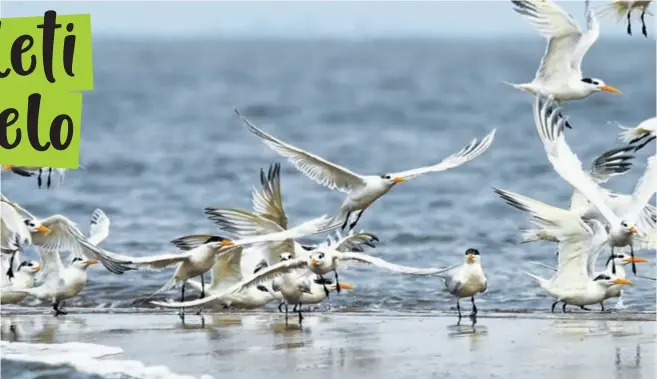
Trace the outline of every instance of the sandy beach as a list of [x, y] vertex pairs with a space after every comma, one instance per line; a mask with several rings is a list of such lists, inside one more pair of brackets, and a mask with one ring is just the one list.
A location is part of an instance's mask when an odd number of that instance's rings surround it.
[[616, 313], [526, 314], [503, 313], [480, 315], [475, 325], [466, 316], [458, 326], [452, 314], [309, 313], [301, 328], [292, 322], [286, 327], [282, 313], [230, 313], [186, 316], [184, 324], [174, 313], [77, 313], [73, 311], [67, 316], [56, 318], [49, 314], [10, 314], [2, 317], [3, 362], [2, 377], [16, 378], [21, 362], [6, 359], [7, 342], [21, 342], [51, 344], [71, 342], [87, 342], [120, 349], [122, 353], [111, 355], [112, 359], [138, 360], [147, 366], [166, 366], [174, 373], [198, 378], [209, 375], [215, 378], [245, 378], [252, 377], [285, 378], [358, 378], [364, 376], [370, 378], [553, 378], [557, 377], [612, 379], [655, 378], [655, 313], [631, 314]]

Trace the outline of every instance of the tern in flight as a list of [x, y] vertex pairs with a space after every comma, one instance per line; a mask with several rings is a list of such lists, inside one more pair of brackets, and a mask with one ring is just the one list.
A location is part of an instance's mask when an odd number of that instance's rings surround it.
[[[316, 182], [328, 188], [346, 193], [346, 198], [340, 208], [338, 219], [344, 221], [342, 225], [343, 230], [349, 225], [349, 231], [354, 228], [365, 210], [375, 201], [392, 189], [395, 185], [428, 173], [444, 171], [459, 166], [476, 158], [486, 151], [492, 143], [495, 133], [495, 128], [482, 140], [473, 139], [469, 144], [459, 151], [447, 157], [437, 164], [410, 170], [379, 175], [360, 175], [318, 156], [286, 143], [264, 132], [253, 124], [235, 109], [235, 111], [245, 124], [248, 131], [260, 138], [264, 143], [277, 153], [286, 158], [302, 173]], [[356, 215], [355, 220], [349, 224], [351, 215]]]
[[[581, 31], [579, 25], [566, 11], [550, 0], [517, 1], [513, 0], [514, 11], [526, 17], [533, 25], [547, 40], [547, 46], [539, 67], [532, 82], [522, 84], [506, 83], [517, 89], [537, 95], [551, 96], [558, 102], [581, 100], [596, 92], [604, 91], [617, 94], [622, 92], [599, 79], [583, 76], [581, 69], [582, 61], [585, 55], [599, 37], [599, 25], [591, 8], [588, 0], [585, 1], [587, 24], [587, 31]], [[566, 127], [571, 127], [567, 122]]]
[[[533, 107], [535, 122], [539, 136], [544, 146], [549, 161], [557, 173], [596, 208], [605, 220], [605, 225], [609, 228], [607, 241], [613, 256], [614, 248], [630, 247], [631, 256], [634, 257], [634, 242], [641, 242], [651, 230], [637, 230], [636, 224], [642, 219], [641, 215], [646, 205], [657, 190], [657, 158], [653, 157], [648, 158], [647, 168], [635, 187], [630, 205], [618, 212], [609, 207], [607, 197], [611, 195], [606, 192], [583, 170], [581, 162], [566, 143], [563, 132], [565, 121], [559, 108], [555, 107], [551, 98], [546, 100], [537, 95]], [[632, 263], [632, 272], [636, 274], [636, 266]], [[551, 227], [546, 225], [547, 230]]]

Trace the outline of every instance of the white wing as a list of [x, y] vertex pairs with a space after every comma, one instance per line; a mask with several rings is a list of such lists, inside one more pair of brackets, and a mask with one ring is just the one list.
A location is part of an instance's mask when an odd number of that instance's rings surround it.
[[592, 220], [587, 233], [574, 233], [560, 238], [559, 246], [558, 265], [558, 271], [555, 280], [562, 284], [559, 286], [576, 286], [590, 279], [589, 270], [592, 254], [602, 248], [606, 242], [607, 235], [602, 224], [596, 220]]
[[603, 247], [606, 246], [607, 233], [603, 224], [596, 220], [590, 220], [589, 224], [593, 233], [589, 242], [590, 246], [587, 252], [584, 256], [586, 260], [586, 271], [589, 278], [593, 278], [597, 273], [595, 266], [595, 264]]
[[359, 188], [365, 186], [363, 178], [347, 169], [330, 162], [322, 158], [288, 144], [266, 133], [255, 126], [235, 109], [235, 111], [240, 117], [247, 127], [248, 131], [260, 138], [263, 142], [273, 150], [282, 156], [287, 158], [298, 170], [311, 179], [322, 185], [332, 189], [336, 189], [348, 193], [355, 188]]
[[[180, 263], [191, 258], [194, 252], [192, 249], [178, 254], [174, 253], [168, 253], [144, 257], [123, 257], [126, 259], [130, 258], [126, 263], [132, 266], [137, 267], [140, 269], [150, 269], [155, 270], [167, 268]], [[201, 246], [197, 248], [205, 248]]]
[[[245, 238], [269, 235], [286, 231], [280, 225], [273, 221], [260, 215], [237, 209], [228, 209], [206, 208], [205, 212], [209, 219], [212, 221], [223, 231], [233, 234], [239, 238]], [[294, 253], [294, 239], [286, 239], [267, 242], [267, 259], [268, 263], [272, 264], [278, 261], [281, 253], [287, 252]]]
[[88, 239], [91, 244], [97, 245], [104, 241], [108, 237], [109, 233], [110, 221], [109, 217], [100, 209], [96, 209], [92, 214], [90, 225], [90, 234]]
[[541, 96], [536, 96], [534, 100], [533, 112], [535, 122], [539, 136], [543, 143], [548, 159], [557, 173], [576, 190], [589, 200], [602, 214], [611, 225], [619, 225], [621, 220], [606, 204], [607, 196], [584, 170], [581, 162], [571, 150], [565, 140], [563, 129], [566, 119], [561, 115], [561, 109], [557, 107], [551, 98], [542, 102]]
[[582, 77], [581, 68], [582, 61], [584, 57], [593, 44], [597, 41], [600, 32], [599, 25], [595, 15], [595, 12], [591, 9], [589, 0], [585, 0], [585, 6], [587, 25], [587, 30], [581, 36], [572, 54], [571, 67], [575, 74], [580, 78]]
[[211, 271], [212, 279], [210, 287], [210, 290], [219, 291], [225, 288], [228, 288], [243, 280], [242, 276], [241, 263], [243, 249], [239, 247], [231, 251], [218, 257], [216, 262]]
[[288, 220], [284, 210], [280, 185], [280, 164], [276, 163], [270, 167], [266, 177], [263, 169], [260, 176], [262, 188], [260, 192], [254, 188], [253, 193], [253, 198], [252, 202], [255, 213], [263, 217], [272, 221], [284, 229], [288, 229]]
[[127, 262], [121, 262], [117, 255], [106, 254], [103, 250], [98, 248], [87, 240], [73, 223], [65, 217], [60, 215], [54, 215], [40, 221], [42, 225], [50, 229], [50, 232], [36, 232], [32, 233], [32, 241], [34, 245], [49, 251], [61, 252], [62, 251], [69, 251], [75, 256], [99, 260], [111, 273], [120, 274], [131, 269], [123, 264]]
[[657, 189], [657, 165], [656, 158], [653, 156], [648, 159], [648, 163], [643, 176], [639, 180], [635, 187], [632, 197], [632, 201], [629, 207], [624, 214], [626, 220], [636, 223], [640, 216], [646, 205], [655, 193]]
[[[631, 153], [634, 148], [633, 146], [624, 146], [626, 147], [616, 148], [605, 152], [596, 158], [592, 163], [589, 172], [590, 177], [598, 184], [602, 184], [608, 181], [611, 177], [624, 174], [629, 171], [632, 165], [631, 161], [635, 156]], [[572, 195], [570, 201], [569, 209], [575, 211], [581, 211], [589, 208], [590, 203], [582, 194], [575, 190]], [[608, 198], [612, 197], [612, 192], [601, 187], [600, 190], [606, 193]], [[616, 212], [613, 207], [612, 211]]]
[[41, 286], [52, 288], [56, 288], [59, 284], [64, 267], [61, 261], [61, 257], [58, 252], [44, 249], [39, 249], [39, 253], [43, 264], [42, 278], [42, 282]]
[[557, 271], [557, 268], [554, 267], [540, 262], [530, 261], [527, 262], [529, 263], [540, 266], [547, 268], [553, 271]]
[[520, 210], [527, 212], [531, 215], [530, 221], [550, 234], [558, 238], [574, 233], [578, 235], [584, 233], [592, 233], [587, 224], [576, 214], [570, 211], [561, 209], [513, 192], [498, 189], [494, 188], [494, 192], [497, 194], [510, 205]]
[[13, 240], [17, 235], [22, 244], [31, 244], [31, 234], [19, 213], [9, 204], [3, 201], [4, 202], [0, 202], [0, 246], [4, 247], [8, 247], [12, 240]]
[[438, 172], [453, 168], [468, 162], [476, 158], [485, 152], [490, 146], [494, 138], [496, 130], [494, 128], [483, 140], [479, 141], [475, 138], [469, 144], [459, 151], [449, 156], [439, 163], [434, 165], [409, 170], [396, 173], [390, 174], [391, 177], [401, 177], [408, 180], [427, 173]]
[[351, 233], [346, 236], [341, 238], [333, 243], [329, 244], [330, 247], [335, 250], [341, 252], [360, 252], [364, 251], [364, 246], [375, 247], [375, 242], [379, 242], [379, 238], [375, 235], [371, 233], [360, 232], [358, 233]]
[[32, 220], [36, 219], [36, 217], [16, 203], [11, 201], [5, 196], [2, 194], [0, 194], [0, 201], [9, 204], [19, 215], [23, 220]]
[[459, 265], [455, 265], [447, 268], [418, 268], [399, 265], [388, 262], [382, 259], [365, 254], [356, 252], [347, 252], [338, 254], [338, 258], [342, 261], [353, 261], [355, 262], [371, 264], [387, 270], [400, 273], [416, 275], [436, 275], [452, 269]]
[[[289, 239], [294, 239], [325, 232], [338, 228], [341, 224], [338, 222], [336, 223], [333, 217], [325, 215], [306, 222], [287, 230], [268, 234], [247, 237], [232, 241], [231, 245], [237, 246], [241, 246], [265, 242], [282, 241]], [[217, 243], [225, 246], [225, 240], [224, 243]]]
[[179, 308], [192, 307], [202, 305], [236, 292], [239, 292], [264, 282], [268, 282], [276, 278], [303, 268], [307, 268], [307, 260], [303, 259], [290, 259], [292, 260], [283, 261], [263, 269], [259, 271], [243, 281], [236, 284], [228, 288], [224, 291], [204, 298], [186, 302], [166, 303], [154, 301], [150, 303], [160, 306], [172, 308]]
[[581, 30], [575, 20], [559, 6], [550, 0], [542, 1], [511, 1], [515, 5], [514, 11], [525, 16], [533, 25], [547, 40], [547, 45], [534, 81], [546, 82], [553, 81], [567, 81], [573, 74], [573, 54], [582, 36]]

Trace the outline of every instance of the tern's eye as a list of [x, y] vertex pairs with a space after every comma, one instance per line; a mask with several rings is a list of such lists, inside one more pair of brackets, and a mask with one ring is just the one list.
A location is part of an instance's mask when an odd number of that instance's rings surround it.
[[582, 82], [590, 84], [595, 84], [592, 79], [588, 78], [584, 78], [580, 80], [582, 81]]
[[319, 253], [318, 256], [319, 259], [323, 259], [324, 257], [324, 253]]

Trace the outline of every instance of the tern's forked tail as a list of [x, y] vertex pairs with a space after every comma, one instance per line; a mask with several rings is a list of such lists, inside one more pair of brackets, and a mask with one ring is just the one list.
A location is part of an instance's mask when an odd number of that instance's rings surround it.
[[522, 83], [520, 84], [512, 83], [504, 81], [503, 83], [513, 87], [516, 89], [526, 92], [531, 93], [535, 93], [534, 88], [532, 84], [530, 83]]
[[546, 288], [549, 281], [549, 280], [543, 278], [536, 275], [530, 273], [526, 271], [523, 271], [524, 273], [532, 278], [538, 282], [541, 288]]

